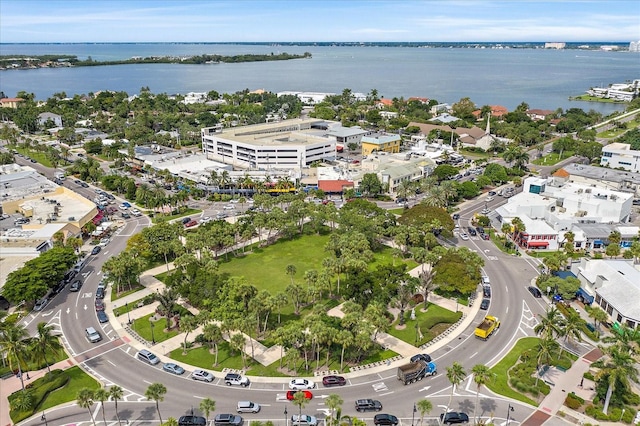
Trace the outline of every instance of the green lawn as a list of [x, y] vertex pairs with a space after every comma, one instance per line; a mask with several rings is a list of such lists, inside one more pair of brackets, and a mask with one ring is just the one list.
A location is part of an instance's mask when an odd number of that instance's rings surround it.
[[117, 292], [117, 286], [112, 286], [111, 295], [111, 300], [112, 302], [141, 290], [145, 288], [145, 287], [140, 284], [136, 284], [138, 285], [134, 285], [131, 289], [118, 293]]
[[[259, 289], [267, 289], [272, 295], [284, 290], [292, 282], [286, 272], [287, 264], [295, 265], [297, 271], [293, 280], [298, 283], [304, 283], [303, 276], [305, 271], [312, 269], [318, 270], [322, 268], [322, 259], [328, 256], [324, 249], [329, 239], [329, 235], [305, 235], [292, 240], [282, 240], [263, 248], [255, 248], [253, 252], [241, 257], [230, 257], [228, 261], [221, 257], [218, 272], [230, 274], [232, 276], [243, 276]], [[386, 247], [382, 250], [375, 253], [373, 262], [369, 265], [370, 269], [375, 269], [378, 265], [393, 262], [392, 249]], [[413, 260], [406, 261], [409, 270], [417, 265]]]
[[574, 151], [564, 151], [561, 157], [558, 153], [552, 152], [551, 153], [533, 161], [532, 163], [537, 165], [544, 166], [549, 166], [557, 164], [557, 163], [566, 159], [574, 155]]
[[20, 147], [15, 147], [16, 151], [35, 160], [44, 166], [48, 167], [52, 167], [51, 161], [49, 160], [44, 152], [31, 149], [27, 149]]
[[[405, 310], [405, 328], [398, 330], [396, 327], [400, 320], [394, 322], [388, 332], [389, 334], [415, 346], [420, 346], [432, 340], [447, 329], [462, 316], [462, 312], [453, 312], [434, 304], [430, 304], [426, 312], [422, 311], [423, 303], [415, 307], [416, 320], [410, 320], [411, 309]], [[416, 324], [418, 324], [420, 330], [423, 335], [421, 339], [417, 338]]]
[[[150, 318], [154, 315], [150, 314], [136, 319], [132, 318], [133, 323], [131, 327], [136, 333], [146, 340], [152, 342], [151, 322]], [[153, 337], [156, 343], [164, 341], [180, 333], [177, 328], [172, 328], [169, 332], [165, 331], [166, 325], [166, 319], [163, 317], [153, 322], [154, 324]]]
[[[62, 349], [56, 354], [55, 354], [48, 350], [47, 360], [49, 365], [53, 365], [68, 358], [67, 353]], [[27, 360], [27, 364], [25, 368], [23, 365], [23, 372], [25, 373], [29, 371], [37, 371], [47, 367], [47, 364], [44, 362], [37, 362], [33, 360]], [[6, 365], [0, 365], [0, 376], [7, 374], [11, 371], [8, 364]], [[15, 362], [13, 365], [16, 366]]]
[[[64, 403], [76, 400], [78, 392], [85, 387], [94, 390], [99, 388], [100, 384], [76, 365], [66, 370], [54, 370], [51, 375], [46, 375], [36, 380], [29, 385], [28, 390], [32, 396], [33, 405], [32, 409], [24, 411], [20, 410], [11, 410], [10, 415], [15, 424], [35, 414]], [[18, 391], [9, 396], [10, 403], [21, 396], [22, 391]]]
[[539, 342], [539, 338], [530, 337], [519, 339], [514, 347], [500, 362], [490, 369], [490, 372], [495, 375], [495, 380], [486, 385], [488, 389], [498, 394], [518, 400], [534, 406], [538, 405], [536, 402], [511, 388], [508, 383], [508, 370], [517, 363], [520, 356], [523, 352], [536, 346]]
[[168, 221], [179, 218], [186, 217], [186, 216], [198, 214], [202, 212], [202, 210], [189, 208], [179, 208], [179, 212], [169, 215], [165, 215], [160, 213], [156, 213], [152, 220], [155, 224], [156, 223], [164, 221]]
[[597, 137], [610, 139], [619, 136], [628, 130], [638, 127], [640, 124], [640, 120], [636, 119], [623, 123], [627, 126], [624, 129], [618, 128], [611, 129], [597, 134]]

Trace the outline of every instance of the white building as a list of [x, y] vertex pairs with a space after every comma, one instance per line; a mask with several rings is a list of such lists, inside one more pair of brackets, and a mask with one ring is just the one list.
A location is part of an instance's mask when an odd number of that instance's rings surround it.
[[611, 168], [622, 168], [629, 171], [636, 172], [640, 172], [640, 151], [636, 150], [632, 150], [629, 144], [621, 143], [611, 143], [611, 144], [604, 146], [602, 150], [601, 165], [610, 167]]
[[326, 136], [326, 125], [323, 120], [311, 119], [292, 119], [276, 123], [270, 123], [219, 130], [215, 128], [205, 128], [201, 130], [203, 152], [209, 159], [231, 165], [235, 168], [264, 170], [275, 169], [300, 169], [318, 161], [333, 160], [336, 156], [336, 140]]
[[621, 260], [603, 260], [582, 258], [580, 263], [573, 264], [571, 270], [581, 282], [581, 291], [579, 292], [588, 303], [592, 301], [601, 307], [609, 316], [611, 320], [620, 324], [625, 324], [632, 328], [636, 328], [640, 323], [640, 271], [633, 266], [633, 261]]
[[552, 175], [557, 179], [562, 177], [564, 172], [565, 179], [570, 183], [574, 183], [586, 185], [593, 187], [600, 187], [617, 191], [626, 192], [634, 194], [636, 198], [640, 198], [640, 173], [635, 173], [627, 171], [575, 163], [570, 163], [565, 166]]
[[45, 112], [38, 115], [38, 124], [40, 125], [44, 125], [49, 121], [50, 121], [58, 128], [63, 126], [62, 118], [60, 115], [48, 112]]
[[358, 187], [365, 174], [371, 173], [375, 173], [383, 184], [388, 186], [388, 193], [396, 193], [402, 182], [409, 181], [417, 181], [429, 175], [437, 165], [432, 159], [420, 157], [409, 153], [391, 154], [384, 152], [379, 152], [369, 156], [361, 161], [361, 172], [352, 179]]

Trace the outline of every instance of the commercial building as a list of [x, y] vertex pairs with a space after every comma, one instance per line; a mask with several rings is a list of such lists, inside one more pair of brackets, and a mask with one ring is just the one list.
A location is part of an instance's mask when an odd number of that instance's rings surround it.
[[375, 152], [398, 153], [400, 152], [400, 147], [401, 139], [400, 135], [390, 134], [372, 134], [361, 138], [362, 152], [362, 156], [368, 156]]
[[220, 130], [212, 127], [201, 129], [202, 149], [208, 159], [231, 165], [235, 168], [260, 170], [279, 169], [299, 169], [320, 161], [336, 159], [336, 140], [326, 136], [327, 126], [323, 120], [309, 119], [292, 119], [275, 123], [261, 124]]
[[[599, 187], [616, 191], [624, 192], [633, 194], [636, 198], [640, 198], [640, 173], [636, 173], [608, 168], [574, 163], [570, 163], [552, 175], [557, 179], [565, 179], [567, 182], [585, 185], [592, 187]], [[561, 175], [566, 172], [566, 177]]]
[[601, 165], [610, 167], [611, 168], [621, 168], [629, 171], [636, 172], [640, 171], [640, 150], [632, 150], [630, 144], [620, 143], [611, 143], [611, 144], [604, 146], [602, 150]]
[[579, 293], [586, 303], [594, 303], [601, 307], [609, 316], [614, 323], [625, 324], [632, 328], [637, 328], [640, 322], [640, 271], [634, 267], [633, 261], [623, 260], [610, 260], [582, 258], [580, 262], [572, 264], [571, 270], [581, 282], [581, 288]]
[[335, 138], [338, 147], [348, 148], [349, 144], [353, 143], [360, 146], [363, 137], [371, 133], [370, 131], [363, 129], [359, 126], [349, 127], [338, 126], [334, 126], [328, 129], [328, 135]]
[[358, 187], [365, 174], [372, 173], [376, 174], [381, 182], [388, 187], [388, 192], [392, 194], [396, 193], [401, 184], [406, 181], [417, 181], [429, 175], [436, 166], [435, 160], [428, 158], [410, 154], [389, 154], [385, 152], [380, 152], [369, 156], [361, 161], [361, 166], [360, 173], [353, 177], [354, 182]]

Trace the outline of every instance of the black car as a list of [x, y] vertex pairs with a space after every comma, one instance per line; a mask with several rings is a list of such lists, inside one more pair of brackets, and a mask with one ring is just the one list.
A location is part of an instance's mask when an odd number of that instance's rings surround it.
[[96, 298], [99, 299], [103, 299], [105, 295], [104, 292], [104, 288], [102, 287], [98, 287], [96, 293]]
[[483, 285], [483, 297], [487, 298], [491, 298], [491, 290], [490, 286], [485, 285], [484, 287]]
[[344, 377], [340, 376], [331, 375], [329, 376], [324, 376], [322, 380], [323, 386], [327, 387], [334, 386], [342, 386], [346, 384], [346, 380]]
[[477, 234], [476, 230], [472, 227], [468, 227], [468, 231], [469, 235], [474, 236], [478, 235]]
[[131, 217], [128, 213], [124, 212], [122, 213], [121, 214], [122, 218], [125, 219], [130, 219]]
[[102, 310], [96, 312], [98, 320], [101, 323], [105, 323], [109, 322], [108, 317], [104, 310]]
[[485, 299], [482, 300], [480, 307], [480, 309], [485, 310], [487, 310], [489, 307], [490, 303], [490, 299], [485, 298]]
[[494, 196], [496, 195], [496, 191], [489, 191], [488, 194], [490, 196]]
[[542, 296], [542, 295], [541, 291], [537, 288], [533, 286], [529, 286], [527, 289], [533, 296], [537, 298], [541, 298]]
[[460, 214], [456, 213], [452, 215], [452, 219], [455, 220], [461, 219], [460, 218]]
[[445, 424], [464, 423], [468, 423], [469, 419], [467, 414], [462, 412], [448, 412], [445, 417], [444, 413], [440, 414], [440, 422]]
[[91, 253], [92, 255], [96, 255], [101, 252], [101, 248], [100, 246], [96, 246], [92, 249]]
[[80, 186], [84, 188], [88, 188], [89, 186], [86, 182], [82, 182], [81, 181]]
[[396, 426], [398, 423], [398, 419], [396, 416], [388, 414], [376, 414], [374, 417], [374, 424], [376, 425], [387, 426]]
[[178, 421], [178, 425], [181, 426], [206, 426], [207, 422], [205, 418], [200, 416], [188, 415], [186, 416], [181, 416]]
[[189, 217], [184, 217], [181, 221], [183, 225], [185, 225], [191, 221], [191, 218]]
[[355, 401], [355, 407], [356, 411], [360, 412], [365, 411], [381, 411], [382, 407], [381, 402], [377, 400], [367, 399], [360, 399]]
[[477, 226], [479, 227], [476, 227], [477, 232], [480, 234], [484, 234], [485, 232], [484, 228], [481, 226]]
[[410, 359], [411, 362], [416, 362], [420, 360], [427, 362], [431, 362], [432, 360], [432, 358], [427, 354], [417, 354], [413, 356]]
[[69, 289], [69, 291], [74, 292], [78, 292], [82, 286], [82, 281], [78, 280], [75, 280], [71, 285]]

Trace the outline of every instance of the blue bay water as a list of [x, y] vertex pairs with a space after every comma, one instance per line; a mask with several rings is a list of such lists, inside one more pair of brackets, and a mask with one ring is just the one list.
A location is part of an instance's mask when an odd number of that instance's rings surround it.
[[297, 53], [312, 52], [312, 59], [229, 64], [186, 65], [176, 64], [150, 64], [0, 71], [0, 89], [8, 96], [14, 96], [21, 90], [35, 94], [37, 99], [45, 99], [58, 92], [65, 92], [69, 96], [107, 90], [125, 91], [130, 94], [139, 93], [142, 87], [149, 87], [152, 92], [170, 94], [216, 90], [221, 93], [260, 89], [276, 92], [290, 90], [341, 93], [346, 87], [355, 92], [369, 93], [374, 88], [385, 98], [418, 96], [452, 104], [467, 96], [477, 105], [502, 105], [511, 110], [524, 101], [532, 108], [556, 110], [573, 108], [592, 109], [606, 114], [623, 109], [623, 105], [569, 101], [569, 97], [581, 94], [591, 87], [623, 82], [640, 78], [640, 57], [637, 53], [576, 50], [443, 48], [324, 46], [283, 46], [216, 44], [0, 44], [0, 55], [17, 55], [72, 54], [84, 59], [90, 56], [97, 61], [126, 59], [135, 56], [182, 56], [206, 54], [234, 55], [239, 54]]

